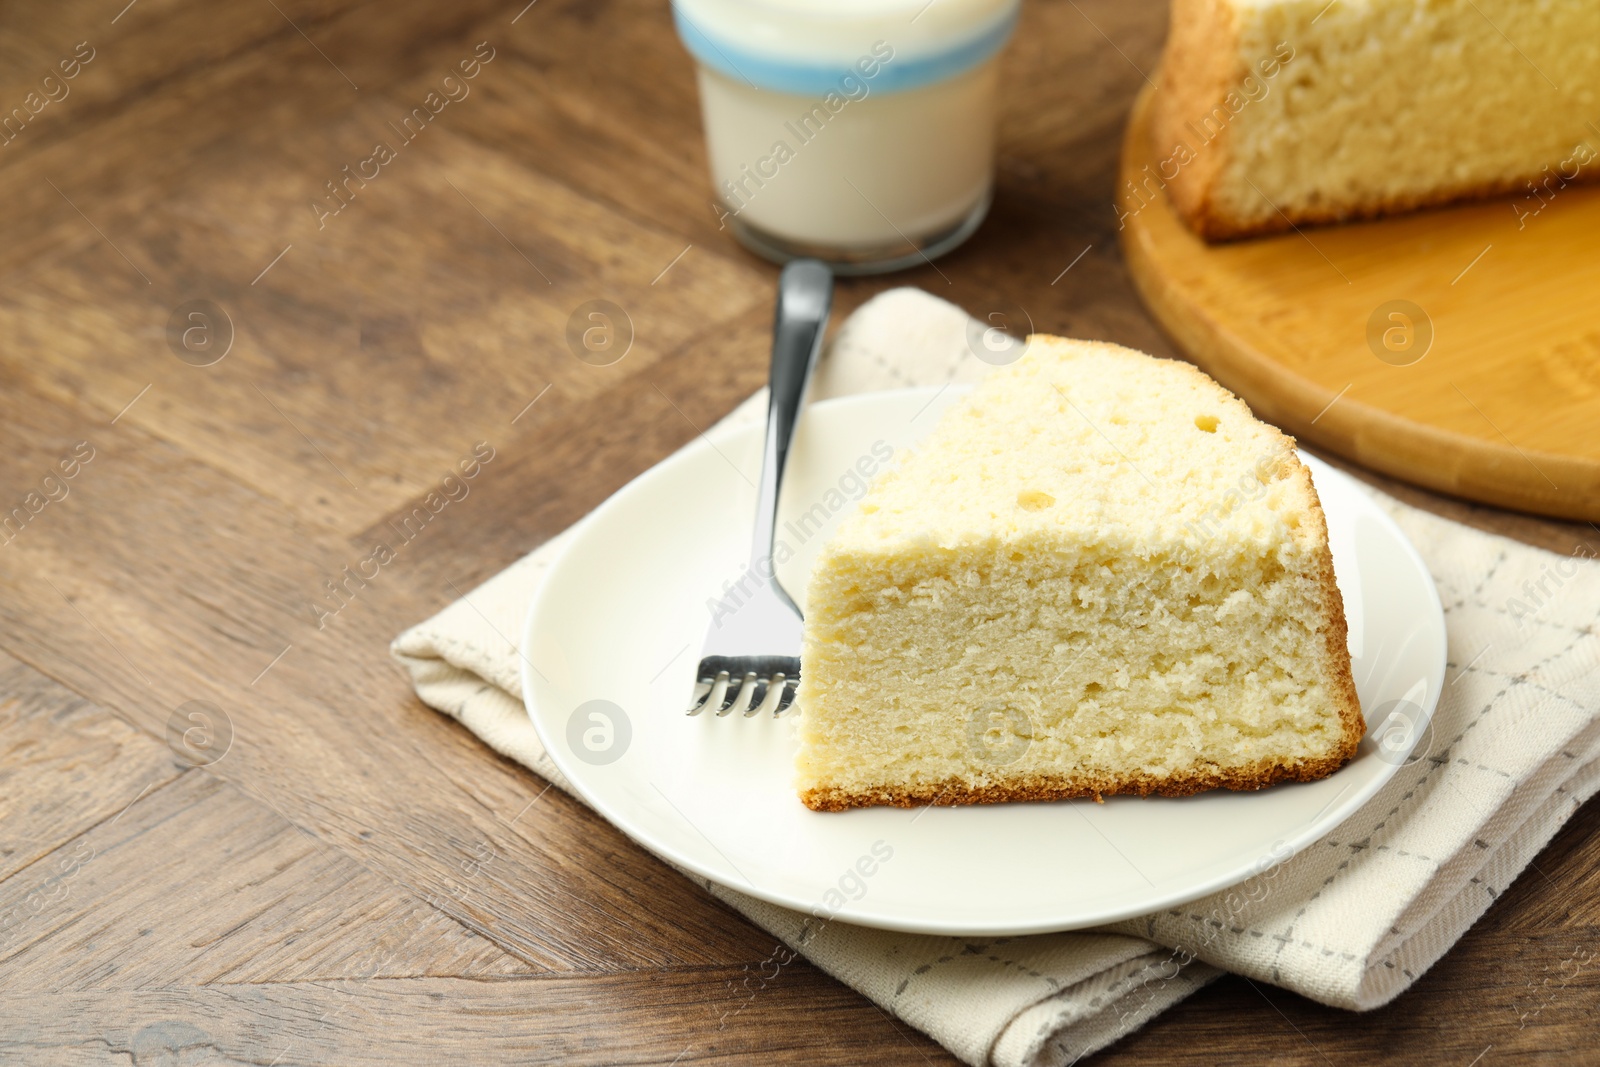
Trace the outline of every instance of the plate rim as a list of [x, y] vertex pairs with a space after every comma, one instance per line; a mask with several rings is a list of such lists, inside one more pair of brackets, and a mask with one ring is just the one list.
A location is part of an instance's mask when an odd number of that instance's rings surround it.
[[[535, 622], [552, 583], [541, 581], [525, 613], [518, 651], [523, 708], [550, 760], [592, 810], [649, 854], [731, 891], [808, 915], [816, 902], [762, 887], [709, 865], [647, 835], [613, 812], [586, 784], [583, 767], [562, 755], [558, 737], [548, 736], [537, 712], [531, 652]], [[903, 933], [945, 936], [1024, 936], [1094, 928], [1192, 902], [1248, 880], [1254, 873], [1233, 870], [1135, 906], [1109, 908], [1084, 917], [1041, 922], [935, 923], [847, 907], [829, 915], [830, 922]], [[1448, 635], [1436, 581], [1413, 542], [1356, 478], [1317, 456], [1297, 450], [1297, 455], [1314, 467], [1314, 479], [1325, 471], [1370, 499], [1373, 516], [1394, 536], [1407, 560], [1425, 580], [1433, 632], [1441, 636], [1417, 734], [1419, 740], [1436, 712], [1447, 667]], [[565, 532], [569, 538], [547, 565], [546, 576], [555, 574], [582, 541], [586, 530], [648, 479], [695, 459], [737, 434], [760, 429], [761, 422], [729, 424], [724, 420], [625, 483]], [[1406, 764], [1399, 761], [1348, 795], [1343, 792], [1294, 834], [1275, 844], [1289, 851], [1274, 861], [1280, 864], [1335, 830], [1389, 783]], [[860, 392], [813, 402], [807, 407], [864, 405], [887, 394], [958, 397], [972, 390], [972, 383], [948, 383], [944, 386], [918, 386]], [[1363, 739], [1372, 728], [1366, 723]]]

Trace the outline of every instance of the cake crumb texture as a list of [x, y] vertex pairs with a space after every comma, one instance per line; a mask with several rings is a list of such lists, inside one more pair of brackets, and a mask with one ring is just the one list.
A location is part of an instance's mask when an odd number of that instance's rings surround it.
[[1533, 208], [1570, 185], [1600, 177], [1600, 136], [1589, 123], [1600, 110], [1600, 4], [1582, 0], [1263, 0], [1175, 0], [1152, 115], [1153, 147], [1162, 164], [1157, 178], [1191, 228], [1207, 238], [1229, 238], [1289, 229], [1294, 225], [1348, 220], [1509, 192], [1526, 193]]
[[1321, 505], [1290, 438], [1253, 418], [1245, 404], [1193, 367], [1112, 345], [1035, 335], [1019, 362], [997, 371], [949, 410], [923, 446], [880, 477], [822, 550], [807, 588], [796, 791], [815, 810], [1135, 794], [1183, 795], [1215, 788], [1244, 789], [1326, 776], [1352, 756], [1364, 732]]

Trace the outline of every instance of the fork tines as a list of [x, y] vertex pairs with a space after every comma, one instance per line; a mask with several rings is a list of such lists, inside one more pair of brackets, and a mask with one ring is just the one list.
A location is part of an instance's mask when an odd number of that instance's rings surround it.
[[718, 718], [739, 710], [746, 717], [752, 717], [770, 709], [775, 717], [783, 714], [793, 703], [800, 672], [800, 659], [796, 657], [766, 656], [707, 656], [700, 662], [694, 700], [686, 714], [694, 716], [709, 708], [715, 708]]

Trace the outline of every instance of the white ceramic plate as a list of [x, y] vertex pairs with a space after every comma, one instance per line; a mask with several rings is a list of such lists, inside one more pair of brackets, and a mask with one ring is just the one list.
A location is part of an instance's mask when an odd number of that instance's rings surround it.
[[[750, 538], [761, 443], [757, 428], [704, 437], [636, 479], [591, 514], [545, 576], [526, 621], [522, 675], [530, 717], [556, 765], [599, 812], [647, 849], [708, 879], [780, 905], [867, 926], [939, 934], [1008, 935], [1081, 928], [1175, 906], [1236, 883], [1325, 835], [1375, 793], [1407, 761], [1432, 712], [1444, 678], [1445, 632], [1439, 599], [1424, 564], [1398, 528], [1349, 477], [1306, 456], [1327, 515], [1337, 578], [1345, 599], [1355, 676], [1370, 730], [1355, 759], [1328, 779], [1249, 793], [1215, 792], [1187, 798], [1125, 798], [911, 810], [880, 808], [825, 814], [804, 809], [791, 788], [794, 743], [788, 720], [684, 716], [712, 598], [743, 571]], [[917, 443], [963, 390], [955, 387], [865, 394], [814, 404], [802, 420], [785, 487], [778, 534], [795, 553], [778, 575], [800, 597], [812, 559], [879, 457]]]

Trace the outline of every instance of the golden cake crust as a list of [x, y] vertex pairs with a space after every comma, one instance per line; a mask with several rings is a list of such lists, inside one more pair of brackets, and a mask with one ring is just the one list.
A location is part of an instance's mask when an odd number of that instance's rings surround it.
[[[1167, 43], [1158, 77], [1159, 88], [1151, 102], [1151, 134], [1157, 157], [1194, 138], [1184, 126], [1188, 116], [1208, 113], [1246, 74], [1236, 46], [1237, 31], [1228, 5], [1221, 0], [1174, 0]], [[1223, 127], [1214, 141], [1197, 149], [1194, 161], [1165, 181], [1165, 190], [1180, 216], [1202, 236], [1211, 237], [1208, 228], [1226, 224], [1211, 201], [1211, 193], [1228, 155], [1232, 126]]]
[[[1394, 196], [1363, 203], [1349, 202], [1314, 208], [1279, 210], [1259, 219], [1244, 220], [1224, 212], [1209, 195], [1209, 188], [1191, 189], [1180, 191], [1179, 186], [1184, 174], [1166, 187], [1179, 214], [1194, 232], [1208, 241], [1220, 242], [1286, 232], [1302, 225], [1311, 226], [1355, 222], [1501, 196], [1521, 189], [1540, 173], [1536, 171], [1495, 182], [1449, 187], [1443, 185], [1427, 192], [1408, 196]], [[1569, 186], [1600, 182], [1600, 171], [1582, 172], [1568, 181]]]
[[[1348, 645], [1348, 628], [1342, 596], [1337, 586], [1330, 550], [1322, 554], [1317, 582], [1322, 601], [1320, 616], [1325, 623], [1324, 632], [1327, 675], [1343, 728], [1343, 734], [1335, 765], [1312, 778], [1325, 776], [1353, 757], [1367, 729], [1354, 680]], [[1304, 478], [1310, 491], [1311, 514], [1319, 529], [1320, 541], [1327, 543], [1326, 518], [1308, 469], [1296, 459], [1300, 478]]]
[[1157, 778], [1143, 775], [1118, 778], [1036, 776], [977, 788], [954, 779], [937, 787], [910, 788], [891, 784], [873, 790], [852, 792], [836, 788], [815, 788], [801, 794], [801, 801], [814, 811], [842, 811], [857, 807], [881, 805], [907, 808], [1033, 801], [1049, 801], [1090, 797], [1098, 801], [1109, 795], [1122, 795], [1183, 797], [1217, 789], [1252, 792], [1286, 781], [1314, 781], [1328, 776], [1344, 765], [1353, 754], [1361, 735], [1359, 729], [1348, 751], [1290, 766], [1263, 762], [1235, 770], [1208, 770]]

